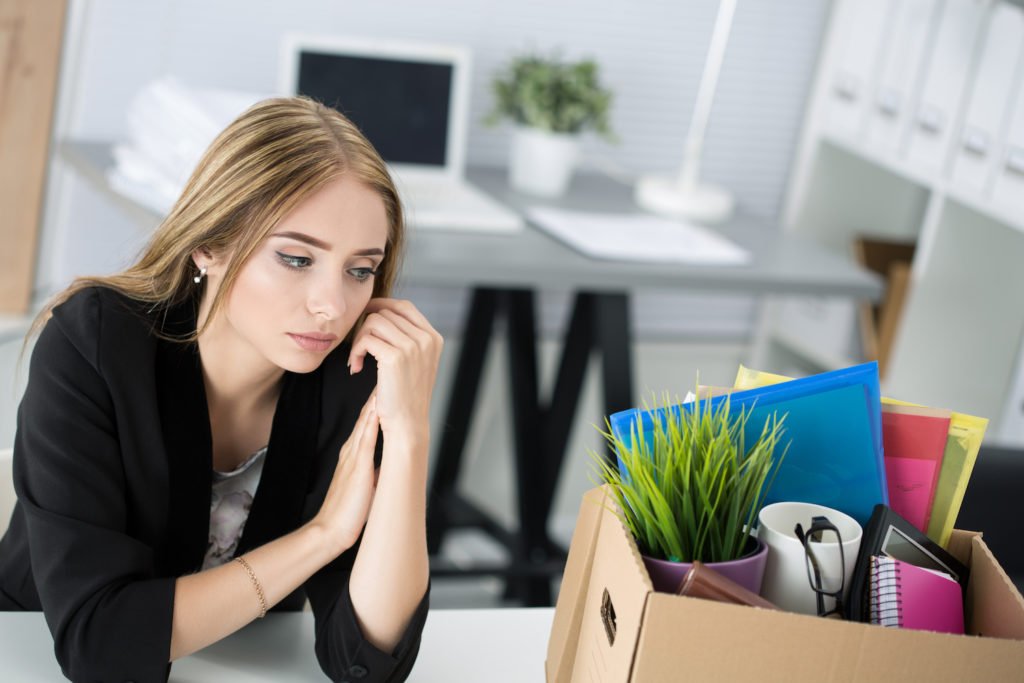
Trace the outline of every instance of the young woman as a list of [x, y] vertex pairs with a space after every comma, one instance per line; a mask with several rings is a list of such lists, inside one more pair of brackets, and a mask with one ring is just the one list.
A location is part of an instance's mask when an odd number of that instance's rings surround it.
[[214, 141], [137, 263], [118, 275], [79, 279], [40, 316], [27, 389], [19, 410], [14, 469], [18, 501], [8, 532], [0, 542], [0, 609], [43, 610], [64, 672], [71, 680], [166, 680], [172, 660], [205, 647], [275, 608], [299, 610], [307, 597], [316, 619], [316, 656], [328, 677], [368, 681], [403, 680], [412, 667], [427, 612], [428, 574], [425, 521], [429, 405], [442, 345], [440, 336], [412, 304], [387, 298], [395, 280], [405, 236], [400, 202], [382, 159], [353, 125], [337, 112], [304, 98], [265, 100], [246, 111]]

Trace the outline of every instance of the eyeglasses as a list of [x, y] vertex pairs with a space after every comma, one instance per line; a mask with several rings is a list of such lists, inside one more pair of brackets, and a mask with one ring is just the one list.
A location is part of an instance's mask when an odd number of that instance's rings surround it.
[[[843, 596], [845, 585], [845, 558], [841, 536], [836, 526], [825, 516], [814, 516], [806, 533], [801, 524], [797, 522], [794, 532], [804, 547], [809, 583], [816, 596], [818, 616], [844, 618]], [[839, 567], [823, 567], [823, 556], [819, 557], [813, 549], [822, 543], [835, 544], [839, 551]], [[825, 607], [825, 597], [834, 598], [834, 606], [827, 611]], [[829, 565], [833, 564], [836, 558], [832, 553]], [[834, 571], [823, 572], [826, 568]]]

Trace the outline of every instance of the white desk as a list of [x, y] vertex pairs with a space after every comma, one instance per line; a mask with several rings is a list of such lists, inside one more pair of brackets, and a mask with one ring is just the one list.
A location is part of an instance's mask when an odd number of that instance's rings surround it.
[[[423, 635], [420, 651], [409, 681], [428, 683], [455, 683], [485, 681], [489, 683], [544, 681], [544, 662], [554, 608], [521, 608], [516, 609], [434, 610], [430, 612]], [[313, 651], [313, 618], [310, 612], [282, 614], [272, 614], [203, 651], [174, 663], [169, 680], [181, 683], [289, 682], [326, 680], [317, 663]], [[0, 680], [23, 683], [50, 682], [64, 680], [53, 654], [53, 643], [41, 613], [0, 613]]]

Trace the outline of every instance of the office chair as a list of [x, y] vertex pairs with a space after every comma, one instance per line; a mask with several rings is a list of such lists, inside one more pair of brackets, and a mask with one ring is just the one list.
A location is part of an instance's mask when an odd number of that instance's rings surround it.
[[1018, 589], [1024, 592], [1024, 517], [1020, 511], [1021, 499], [1024, 494], [1024, 448], [1011, 448], [995, 446], [982, 446], [956, 523], [956, 528], [981, 531], [986, 543]]
[[13, 450], [9, 448], [0, 450], [0, 536], [6, 531], [16, 499], [13, 482], [12, 465]]

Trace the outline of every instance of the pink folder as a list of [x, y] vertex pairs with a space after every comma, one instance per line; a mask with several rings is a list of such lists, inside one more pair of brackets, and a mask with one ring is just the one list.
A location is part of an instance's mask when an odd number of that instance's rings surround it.
[[883, 405], [882, 420], [884, 459], [891, 508], [924, 533], [928, 526], [949, 430], [950, 418], [948, 411], [934, 411], [901, 406]]

